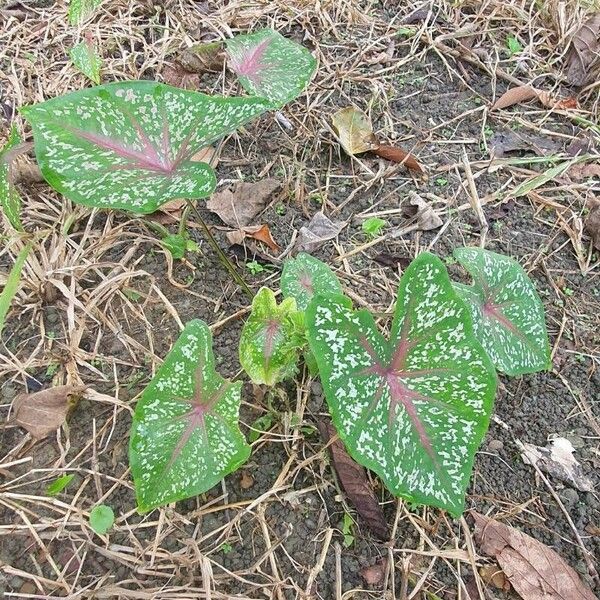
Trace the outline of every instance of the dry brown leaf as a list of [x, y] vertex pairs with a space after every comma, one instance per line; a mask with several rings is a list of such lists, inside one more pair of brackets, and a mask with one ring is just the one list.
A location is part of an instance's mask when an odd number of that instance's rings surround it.
[[592, 524], [588, 524], [585, 529], [587, 533], [595, 537], [600, 537], [600, 527], [596, 526]]
[[305, 252], [310, 253], [315, 251], [327, 241], [336, 237], [347, 224], [343, 222], [333, 222], [321, 212], [319, 210], [312, 218], [308, 225], [304, 226], [300, 229], [298, 237], [293, 249], [294, 252]]
[[476, 524], [475, 539], [481, 552], [495, 558], [516, 592], [525, 600], [596, 600], [594, 594], [581, 579], [575, 570], [571, 567], [554, 551], [540, 542], [514, 528], [508, 526], [476, 512], [472, 512]]
[[510, 583], [505, 574], [497, 565], [485, 565], [479, 568], [479, 574], [485, 583], [503, 591], [508, 592], [511, 587]]
[[189, 71], [184, 68], [180, 64], [176, 63], [177, 64], [164, 66], [161, 74], [164, 82], [169, 85], [180, 88], [192, 90], [196, 90], [200, 87], [201, 81], [199, 75]]
[[497, 159], [502, 158], [507, 153], [515, 151], [531, 151], [539, 155], [543, 155], [556, 153], [561, 147], [559, 143], [545, 137], [520, 131], [518, 132], [506, 130], [494, 134], [489, 142], [490, 151], [493, 157]]
[[[343, 488], [352, 504], [371, 531], [379, 538], [383, 540], [389, 539], [389, 529], [383, 512], [368, 479], [366, 469], [354, 461], [347, 452], [341, 440], [337, 439], [329, 447], [333, 465]], [[322, 440], [326, 443], [337, 434], [334, 427], [329, 421], [319, 421], [318, 425]]]
[[442, 219], [434, 211], [430, 204], [414, 192], [411, 192], [410, 196], [410, 204], [416, 208], [415, 214], [417, 221], [417, 227], [421, 230], [425, 231], [437, 229], [443, 225]]
[[539, 100], [541, 104], [548, 108], [561, 109], [577, 108], [577, 100], [572, 97], [561, 99], [555, 97], [546, 91], [540, 90], [529, 85], [524, 85], [512, 88], [506, 91], [495, 103], [490, 110], [497, 110], [509, 107], [535, 98]]
[[219, 216], [224, 223], [233, 227], [241, 228], [250, 224], [256, 215], [260, 213], [282, 188], [282, 184], [278, 179], [268, 178], [255, 182], [238, 182], [227, 188], [214, 194], [208, 201], [206, 205], [209, 210]]
[[226, 59], [226, 55], [221, 42], [213, 42], [211, 43], [198, 44], [184, 50], [180, 53], [177, 59], [184, 69], [192, 73], [200, 74], [206, 72], [222, 72]]
[[254, 484], [254, 480], [251, 474], [244, 470], [242, 473], [240, 481], [240, 487], [244, 490], [251, 488]]
[[593, 199], [591, 199], [588, 206], [589, 210], [584, 222], [584, 229], [591, 238], [594, 246], [598, 250], [600, 250], [600, 201]]
[[353, 155], [376, 149], [380, 145], [374, 134], [371, 123], [367, 115], [362, 111], [353, 107], [348, 107], [339, 110], [333, 115], [332, 120], [333, 126], [339, 138], [341, 145], [348, 154]]
[[50, 388], [33, 393], [21, 393], [14, 399], [15, 420], [17, 424], [24, 428], [36, 439], [41, 439], [52, 433], [64, 423], [69, 413], [74, 407], [87, 386], [62, 385]]
[[600, 50], [599, 40], [600, 30], [600, 13], [595, 13], [588, 19], [575, 34], [571, 42], [571, 44], [566, 56], [565, 71], [565, 76], [568, 83], [577, 86], [582, 86], [587, 82], [590, 77], [590, 73], [594, 64], [598, 58]]
[[227, 233], [227, 237], [231, 245], [242, 245], [245, 238], [248, 237], [252, 238], [261, 242], [268, 246], [274, 253], [280, 253], [280, 248], [273, 238], [268, 225], [264, 224], [262, 225], [244, 227], [238, 230]]
[[420, 174], [424, 174], [424, 170], [412, 154], [405, 151], [398, 147], [383, 144], [372, 150], [374, 153], [391, 161], [404, 164], [407, 168]]
[[600, 177], [600, 164], [596, 163], [581, 163], [577, 164], [573, 164], [566, 172], [573, 181], [581, 181], [586, 180], [593, 177]]
[[382, 558], [374, 564], [367, 567], [363, 567], [360, 571], [361, 576], [366, 584], [376, 587], [380, 587], [383, 583], [387, 565], [387, 558]]

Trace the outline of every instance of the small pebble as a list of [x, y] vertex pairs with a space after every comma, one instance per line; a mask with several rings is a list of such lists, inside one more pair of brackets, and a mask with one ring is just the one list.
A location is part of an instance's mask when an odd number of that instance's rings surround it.
[[501, 440], [493, 439], [488, 443], [488, 450], [492, 452], [497, 452], [501, 451], [504, 447], [504, 443]]

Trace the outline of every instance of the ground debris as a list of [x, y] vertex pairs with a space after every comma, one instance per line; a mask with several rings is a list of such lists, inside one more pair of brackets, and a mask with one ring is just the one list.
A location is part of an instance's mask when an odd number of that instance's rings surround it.
[[565, 76], [568, 83], [577, 86], [582, 86], [590, 80], [594, 65], [597, 63], [599, 50], [600, 20], [600, 13], [597, 12], [588, 18], [574, 36], [567, 54], [565, 64]]
[[306, 252], [310, 253], [315, 251], [323, 245], [327, 241], [336, 237], [347, 224], [343, 222], [332, 221], [320, 211], [315, 214], [307, 225], [302, 227], [299, 232], [298, 238], [293, 250], [295, 252]]

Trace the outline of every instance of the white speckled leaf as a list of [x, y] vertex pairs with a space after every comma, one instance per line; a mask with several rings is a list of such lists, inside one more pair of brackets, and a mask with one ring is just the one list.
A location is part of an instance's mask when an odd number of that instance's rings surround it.
[[543, 305], [532, 282], [517, 261], [508, 257], [475, 247], [455, 249], [454, 255], [459, 263], [469, 271], [474, 281], [472, 286], [455, 285], [456, 290], [470, 307], [476, 333], [498, 370], [512, 376], [548, 369], [551, 365], [549, 340], [546, 329]]
[[298, 310], [305, 310], [314, 295], [322, 293], [342, 293], [342, 289], [339, 281], [328, 265], [306, 253], [299, 253], [296, 258], [287, 259], [284, 263], [280, 286], [284, 297], [295, 299]]
[[315, 59], [306, 48], [284, 37], [273, 29], [264, 29], [254, 33], [237, 36], [226, 41], [226, 45], [231, 67], [238, 77], [242, 85], [250, 94], [266, 98], [275, 106], [280, 106], [296, 98], [305, 88], [314, 72], [316, 65]]
[[100, 84], [100, 72], [102, 61], [93, 43], [84, 41], [71, 48], [70, 55], [72, 61], [76, 68], [97, 85]]
[[241, 382], [232, 383], [222, 378], [215, 370], [211, 334], [207, 325], [202, 320], [193, 320], [188, 323], [153, 379], [144, 391], [135, 408], [130, 440], [129, 459], [135, 487], [139, 512], [145, 512], [168, 503], [195, 496], [210, 489], [228, 474], [236, 470], [249, 457], [250, 449], [239, 429], [238, 416], [241, 397]]
[[240, 363], [254, 384], [273, 385], [295, 374], [299, 356], [299, 336], [302, 329], [302, 316], [296, 309], [296, 301], [292, 298], [286, 298], [278, 307], [274, 292], [264, 286], [258, 292], [253, 300], [251, 313], [242, 330], [239, 348]]
[[21, 200], [20, 196], [11, 181], [9, 175], [10, 165], [10, 161], [5, 160], [6, 155], [9, 150], [21, 143], [21, 139], [14, 125], [11, 129], [7, 143], [0, 150], [0, 205], [10, 224], [18, 231], [22, 231], [22, 226], [20, 218]]
[[166, 202], [175, 198], [204, 198], [211, 194], [215, 186], [215, 174], [208, 164], [191, 160], [195, 153], [270, 108], [265, 99], [212, 97], [150, 81], [132, 81], [123, 83], [113, 83], [86, 89], [21, 109], [22, 113], [33, 128], [36, 158], [44, 176], [50, 185], [73, 201], [93, 207], [123, 209], [141, 213], [153, 212]]
[[454, 291], [443, 263], [435, 256], [424, 252], [412, 262], [401, 279], [390, 342], [380, 334], [370, 313], [363, 311], [353, 311], [350, 300], [340, 295], [316, 296], [309, 305], [306, 316], [309, 342], [317, 361], [326, 397], [337, 431], [354, 459], [378, 474], [391, 492], [412, 502], [440, 507], [457, 516], [463, 511], [465, 493], [471, 473], [475, 453], [488, 427], [496, 385], [496, 375], [492, 364], [472, 331], [468, 309]]
[[69, 0], [69, 21], [72, 26], [75, 26], [80, 24], [88, 18], [102, 2], [104, 0]]

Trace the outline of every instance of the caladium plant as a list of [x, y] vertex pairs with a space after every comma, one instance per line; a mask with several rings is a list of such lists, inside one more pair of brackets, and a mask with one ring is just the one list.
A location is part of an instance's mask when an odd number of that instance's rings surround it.
[[287, 39], [272, 29], [264, 29], [254, 33], [237, 36], [226, 41], [226, 46], [230, 61], [230, 66], [237, 75], [244, 89], [252, 95], [268, 99], [274, 107], [279, 107], [296, 98], [307, 85], [316, 67], [316, 61], [307, 49]]
[[326, 264], [310, 255], [305, 253], [299, 253], [296, 258], [287, 259], [284, 263], [280, 285], [284, 297], [295, 299], [298, 310], [304, 311], [315, 294], [330, 292], [335, 293], [343, 293], [339, 280]]
[[278, 306], [274, 292], [263, 286], [253, 300], [251, 313], [242, 330], [239, 348], [240, 363], [254, 384], [273, 385], [295, 375], [300, 352], [304, 341], [304, 333], [303, 314], [297, 311], [295, 299], [286, 297]]
[[391, 492], [412, 502], [437, 506], [457, 516], [463, 511], [465, 491], [469, 481], [475, 453], [488, 427], [496, 386], [496, 375], [493, 365], [473, 332], [468, 308], [455, 292], [442, 261], [430, 254], [424, 252], [412, 262], [400, 281], [395, 313], [389, 342], [381, 335], [371, 314], [364, 310], [353, 311], [350, 299], [338, 294], [316, 295], [307, 307], [306, 320], [309, 343], [317, 362], [327, 401], [338, 433], [353, 458], [379, 475]]
[[242, 382], [231, 383], [216, 373], [210, 329], [202, 320], [193, 320], [188, 323], [155, 376], [144, 391], [135, 408], [130, 438], [129, 459], [135, 487], [139, 512], [145, 512], [165, 504], [197, 495], [210, 489], [226, 475], [235, 470], [249, 457], [250, 449], [239, 429], [238, 418]]
[[471, 311], [475, 332], [498, 370], [512, 376], [548, 369], [551, 365], [550, 347], [545, 322], [543, 305], [532, 282], [518, 262], [508, 257], [479, 248], [455, 248], [454, 255], [458, 262], [471, 274], [474, 283], [470, 286], [454, 283], [456, 291], [467, 303]]
[[21, 143], [21, 139], [14, 125], [10, 131], [8, 139], [6, 143], [0, 150], [0, 205], [10, 224], [18, 231], [22, 231], [22, 226], [20, 217], [21, 199], [19, 194], [12, 182], [10, 175], [11, 161], [9, 155], [9, 151]]

